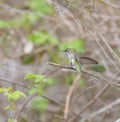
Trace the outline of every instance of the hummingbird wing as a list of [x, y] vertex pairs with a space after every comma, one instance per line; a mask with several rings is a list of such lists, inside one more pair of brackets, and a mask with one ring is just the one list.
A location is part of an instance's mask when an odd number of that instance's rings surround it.
[[85, 57], [84, 56], [80, 57], [80, 63], [83, 64], [99, 64], [98, 61], [97, 61], [94, 59], [89, 57]]
[[77, 66], [77, 71], [80, 72], [81, 72], [81, 67], [80, 58], [79, 58], [77, 53], [74, 53], [74, 57], [76, 61], [74, 62], [76, 62], [75, 66]]

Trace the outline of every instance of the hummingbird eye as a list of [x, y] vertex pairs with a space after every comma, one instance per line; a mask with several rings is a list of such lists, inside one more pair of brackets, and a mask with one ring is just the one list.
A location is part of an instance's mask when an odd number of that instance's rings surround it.
[[63, 50], [66, 52], [69, 52], [69, 50], [67, 49]]

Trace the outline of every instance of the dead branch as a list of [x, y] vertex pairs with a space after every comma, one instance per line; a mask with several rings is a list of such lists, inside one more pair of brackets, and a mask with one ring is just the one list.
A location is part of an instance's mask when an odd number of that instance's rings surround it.
[[97, 99], [109, 88], [110, 84], [106, 84], [108, 85], [105, 85], [105, 87], [102, 87], [104, 88], [100, 90], [88, 103], [84, 106], [83, 107], [78, 113], [79, 114], [76, 114], [73, 118], [71, 122], [75, 122], [84, 111], [96, 101], [96, 99]]
[[78, 74], [73, 82], [73, 83], [70, 87], [68, 93], [66, 97], [65, 107], [64, 112], [64, 122], [67, 122], [68, 120], [68, 115], [69, 111], [70, 101], [72, 95], [74, 91], [78, 85], [79, 81], [81, 77], [81, 76], [82, 75]]
[[120, 105], [120, 98], [118, 98], [118, 99], [109, 104], [102, 108], [94, 112], [88, 116], [82, 119], [81, 121], [83, 122], [87, 120], [91, 119], [105, 112], [110, 109], [112, 109], [112, 108]]

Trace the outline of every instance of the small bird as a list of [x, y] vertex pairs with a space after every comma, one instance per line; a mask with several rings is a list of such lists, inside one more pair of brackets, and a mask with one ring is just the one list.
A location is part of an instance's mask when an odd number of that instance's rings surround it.
[[64, 50], [65, 53], [69, 61], [69, 66], [78, 71], [79, 72], [81, 72], [81, 67], [79, 59], [77, 55], [77, 53], [73, 52], [74, 51], [70, 48], [68, 48]]
[[78, 53], [74, 51], [70, 48], [65, 48], [67, 49], [63, 50], [67, 57], [68, 58], [70, 67], [71, 67], [79, 72], [83, 71], [81, 69], [81, 64], [97, 64], [99, 63], [95, 60], [91, 58], [87, 57], [79, 57]]

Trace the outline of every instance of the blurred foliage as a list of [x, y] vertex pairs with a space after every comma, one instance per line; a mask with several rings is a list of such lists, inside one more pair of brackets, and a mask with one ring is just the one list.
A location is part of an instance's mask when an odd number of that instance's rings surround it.
[[46, 0], [30, 0], [27, 4], [29, 8], [30, 6], [30, 9], [34, 10], [36, 12], [44, 14], [52, 14], [53, 13], [53, 9], [52, 6], [49, 5]]
[[[71, 85], [75, 79], [76, 75], [76, 73], [71, 72], [73, 73], [68, 73], [68, 76], [67, 74], [68, 77], [65, 77], [65, 80], [68, 85]], [[81, 78], [79, 82], [80, 87], [81, 86], [85, 86], [86, 84], [85, 80], [82, 78]]]
[[31, 108], [38, 111], [44, 112], [46, 109], [49, 101], [46, 99], [42, 97], [38, 97], [34, 99], [33, 99], [31, 103]]
[[24, 14], [19, 18], [14, 19], [10, 20], [0, 20], [0, 28], [11, 27], [22, 26], [27, 27], [31, 26], [31, 24], [37, 21], [38, 17], [39, 16], [32, 14], [28, 14], [26, 13]]
[[9, 100], [18, 100], [21, 96], [25, 97], [25, 94], [19, 91], [13, 91], [13, 89], [11, 88], [0, 88], [0, 93], [4, 93], [4, 94], [7, 98]]
[[[75, 78], [76, 74], [74, 73], [70, 73], [72, 72], [68, 73], [68, 74], [65, 78], [66, 83], [69, 85], [71, 85], [73, 82]], [[67, 77], [68, 76], [70, 77]]]
[[[63, 50], [67, 48], [71, 48], [76, 50], [76, 51], [80, 53], [84, 53], [85, 50], [84, 45], [84, 40], [78, 39], [68, 40], [65, 42], [59, 42], [59, 40], [52, 35], [50, 35], [47, 31], [46, 29], [44, 32], [40, 30], [33, 31], [35, 30], [32, 27], [32, 25], [38, 26], [36, 25], [40, 23], [37, 23], [40, 18], [41, 20], [40, 16], [41, 14], [45, 15], [46, 14], [53, 14], [54, 10], [46, 1], [47, 0], [29, 0], [27, 3], [28, 8], [33, 11], [35, 12], [28, 12], [20, 14], [20, 17], [18, 18], [13, 18], [10, 20], [0, 20], [0, 28], [5, 29], [3, 28], [21, 27], [24, 29], [22, 30], [27, 30], [27, 32], [25, 31], [26, 38], [30, 41], [35, 45], [55, 45], [54, 49], [50, 50], [48, 50], [48, 53], [51, 61], [59, 62], [60, 63], [64, 61], [64, 58], [62, 59], [59, 58], [60, 56], [59, 50]], [[31, 87], [28, 92], [31, 96], [31, 94], [36, 94], [40, 97], [38, 97], [32, 100], [31, 105], [32, 109], [44, 112], [46, 109], [49, 101], [41, 97], [41, 96], [41, 94], [45, 92], [45, 86], [48, 85], [53, 85], [53, 79], [49, 78], [47, 78], [43, 75], [38, 75], [30, 73], [28, 74], [26, 74], [25, 79], [31, 81], [29, 82], [31, 86]], [[4, 109], [10, 109], [16, 111], [15, 104], [13, 103], [21, 97], [26, 97], [24, 93], [19, 91], [13, 91], [13, 89], [11, 88], [0, 88], [0, 93], [2, 93], [6, 96], [9, 103], [11, 103]], [[33, 62], [35, 57], [33, 57], [35, 56], [31, 54], [29, 55], [24, 56], [26, 57], [21, 57], [23, 63], [27, 64]], [[73, 82], [75, 78], [76, 74], [72, 73], [70, 73], [64, 78], [67, 83], [67, 84], [71, 85]], [[101, 73], [105, 71], [106, 70], [104, 66], [100, 65], [102, 66], [96, 66], [92, 67], [93, 70]], [[86, 84], [85, 80], [81, 78], [80, 83], [79, 81], [80, 86], [85, 86]], [[69, 7], [71, 7], [75, 8], [78, 4], [75, 0], [73, 4], [73, 1], [72, 4], [69, 4]], [[13, 119], [9, 119], [8, 122], [15, 122], [17, 121]], [[118, 53], [120, 57], [120, 50]], [[2, 42], [0, 39], [0, 43]], [[41, 27], [41, 22], [40, 25]]]
[[58, 48], [56, 52], [56, 48], [54, 52], [54, 50], [50, 51], [49, 52], [50, 57], [50, 61], [58, 63], [65, 65], [68, 64], [68, 60], [65, 55], [63, 51], [60, 50], [65, 50], [67, 48], [71, 48], [76, 51], [80, 53], [83, 53], [85, 50], [84, 45], [84, 41], [79, 39], [74, 39], [76, 40], [68, 40], [65, 42], [59, 43], [57, 44], [57, 48]]
[[26, 96], [23, 92], [19, 91], [13, 91], [13, 89], [11, 88], [0, 88], [0, 93], [3, 93], [6, 97], [9, 103], [5, 108], [6, 110], [10, 109], [14, 111], [16, 111], [15, 104], [14, 102], [20, 98], [20, 97], [24, 97], [25, 99]]
[[31, 81], [31, 86], [32, 86], [30, 90], [29, 89], [29, 94], [31, 94], [38, 93], [36, 94], [41, 95], [42, 92], [44, 92], [44, 88], [48, 83], [48, 85], [52, 85], [53, 84], [53, 80], [50, 78], [45, 78], [45, 76], [43, 75], [37, 75], [32, 73], [28, 73], [27, 75], [26, 73], [25, 80], [27, 80]]
[[91, 68], [95, 71], [101, 73], [102, 73], [106, 70], [104, 66], [103, 65], [99, 65], [97, 66], [92, 66]]
[[83, 86], [82, 87], [86, 85], [86, 83], [85, 79], [81, 78], [79, 84], [81, 85], [79, 86]]
[[33, 54], [28, 54], [26, 55], [21, 57], [21, 60], [23, 64], [28, 64], [34, 61], [35, 58]]
[[56, 38], [49, 34], [45, 32], [36, 31], [32, 34], [29, 34], [28, 36], [28, 40], [29, 40], [35, 44], [37, 45], [40, 44], [54, 44], [54, 45], [58, 43], [58, 40]]
[[[34, 94], [34, 93], [38, 95], [38, 96], [42, 96], [41, 95], [45, 90], [44, 89], [46, 85], [52, 85], [53, 84], [53, 80], [50, 78], [45, 78], [45, 76], [43, 75], [38, 75], [31, 73], [27, 74], [26, 73], [25, 79], [31, 81], [31, 86], [32, 86], [30, 90], [29, 89], [29, 94]], [[33, 99], [31, 104], [31, 108], [35, 110], [40, 110], [38, 111], [44, 112], [45, 111], [48, 104], [48, 100], [42, 97], [38, 97], [34, 99]]]
[[8, 119], [8, 122], [17, 122], [17, 120], [12, 119]]
[[60, 52], [59, 51], [55, 51], [55, 49], [51, 50], [49, 50], [50, 61], [52, 62], [61, 63], [62, 63], [60, 56]]
[[68, 42], [69, 41], [65, 42], [63, 42], [60, 46], [59, 44], [59, 49], [62, 50], [67, 49], [65, 48], [70, 48], [74, 49], [78, 52], [83, 53], [85, 51], [84, 46], [84, 41], [80, 39], [75, 39], [77, 40], [72, 40]]

